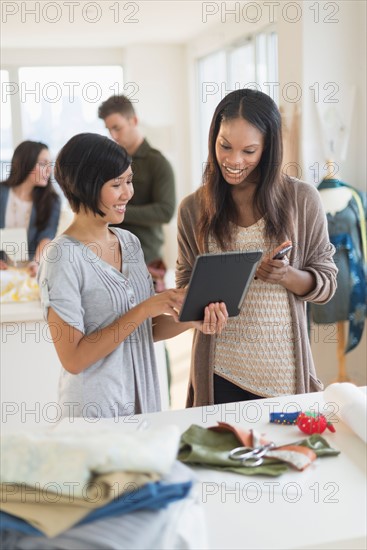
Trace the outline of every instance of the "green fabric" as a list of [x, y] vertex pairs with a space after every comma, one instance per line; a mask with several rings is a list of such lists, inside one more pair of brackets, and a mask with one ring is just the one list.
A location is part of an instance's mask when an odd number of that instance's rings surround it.
[[[229, 432], [217, 432], [195, 425], [191, 425], [189, 429], [182, 434], [179, 449], [178, 458], [180, 461], [196, 465], [233, 472], [245, 475], [259, 475], [278, 476], [292, 468], [289, 465], [276, 459], [267, 458], [265, 462], [261, 465], [256, 467], [243, 467], [240, 461], [234, 461], [227, 456], [232, 449], [241, 445], [233, 433]], [[300, 445], [308, 447], [316, 453], [317, 457], [338, 455], [339, 451], [331, 448], [323, 437], [316, 433], [308, 438], [291, 444], [294, 445]]]
[[127, 207], [123, 223], [117, 226], [131, 232], [139, 238], [144, 253], [146, 264], [162, 257], [162, 247], [164, 240], [162, 224], [169, 223], [174, 213], [176, 201], [174, 177], [172, 167], [164, 156], [157, 150], [152, 148], [145, 139], [132, 157], [132, 164], [134, 195]]
[[318, 458], [326, 456], [337, 456], [341, 452], [330, 447], [326, 440], [322, 436], [318, 434], [314, 434], [309, 437], [305, 439], [292, 443], [293, 445], [302, 446], [308, 447], [314, 451]]

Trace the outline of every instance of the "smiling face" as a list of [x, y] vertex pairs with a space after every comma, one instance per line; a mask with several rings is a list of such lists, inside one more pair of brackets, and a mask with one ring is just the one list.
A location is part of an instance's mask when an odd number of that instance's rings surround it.
[[[236, 118], [221, 122], [215, 145], [216, 158], [222, 174], [226, 182], [231, 185], [237, 185], [254, 180], [255, 170], [259, 163], [264, 149], [264, 136], [258, 129], [243, 118]], [[254, 174], [251, 179], [250, 174]]]
[[120, 224], [124, 218], [127, 204], [133, 196], [134, 192], [132, 181], [132, 171], [130, 166], [124, 173], [117, 177], [106, 182], [101, 189], [99, 209], [105, 214], [102, 221], [112, 224]]

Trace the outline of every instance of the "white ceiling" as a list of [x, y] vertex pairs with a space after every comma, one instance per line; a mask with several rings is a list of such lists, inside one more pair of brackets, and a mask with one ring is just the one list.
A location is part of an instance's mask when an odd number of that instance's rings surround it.
[[[204, 17], [203, 12], [205, 8], [202, 0], [171, 1], [153, 0], [147, 1], [98, 0], [94, 2], [89, 0], [59, 1], [42, 0], [37, 2], [4, 2], [2, 8], [2, 21], [1, 25], [2, 37], [2, 48], [68, 48], [72, 47], [85, 48], [120, 47], [136, 43], [184, 43], [206, 30], [213, 24], [220, 22], [220, 10], [215, 14]], [[37, 14], [31, 13], [37, 4], [39, 5]], [[213, 7], [220, 6], [220, 2], [212, 2]]]

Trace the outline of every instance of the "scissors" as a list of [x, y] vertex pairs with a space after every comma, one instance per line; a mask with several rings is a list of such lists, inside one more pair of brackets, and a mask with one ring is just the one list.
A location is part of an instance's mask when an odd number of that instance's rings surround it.
[[255, 467], [260, 465], [264, 462], [264, 458], [268, 451], [272, 449], [276, 446], [272, 441], [271, 443], [255, 448], [247, 447], [243, 447], [243, 446], [232, 449], [229, 454], [229, 459], [241, 461], [244, 467]]

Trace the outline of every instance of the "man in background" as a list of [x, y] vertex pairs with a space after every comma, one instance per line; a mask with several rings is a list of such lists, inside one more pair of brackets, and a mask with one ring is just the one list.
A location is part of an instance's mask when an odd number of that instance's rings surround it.
[[133, 105], [125, 95], [111, 97], [101, 104], [98, 111], [98, 116], [103, 120], [113, 140], [126, 149], [132, 160], [134, 195], [130, 202], [123, 222], [120, 227], [130, 231], [139, 238], [144, 253], [146, 264], [153, 278], [156, 292], [164, 290], [164, 276], [166, 268], [162, 258], [162, 247], [164, 242], [163, 225], [171, 220], [174, 213], [176, 203], [174, 174], [171, 166], [165, 157], [157, 150], [151, 147], [140, 131], [136, 114]]

